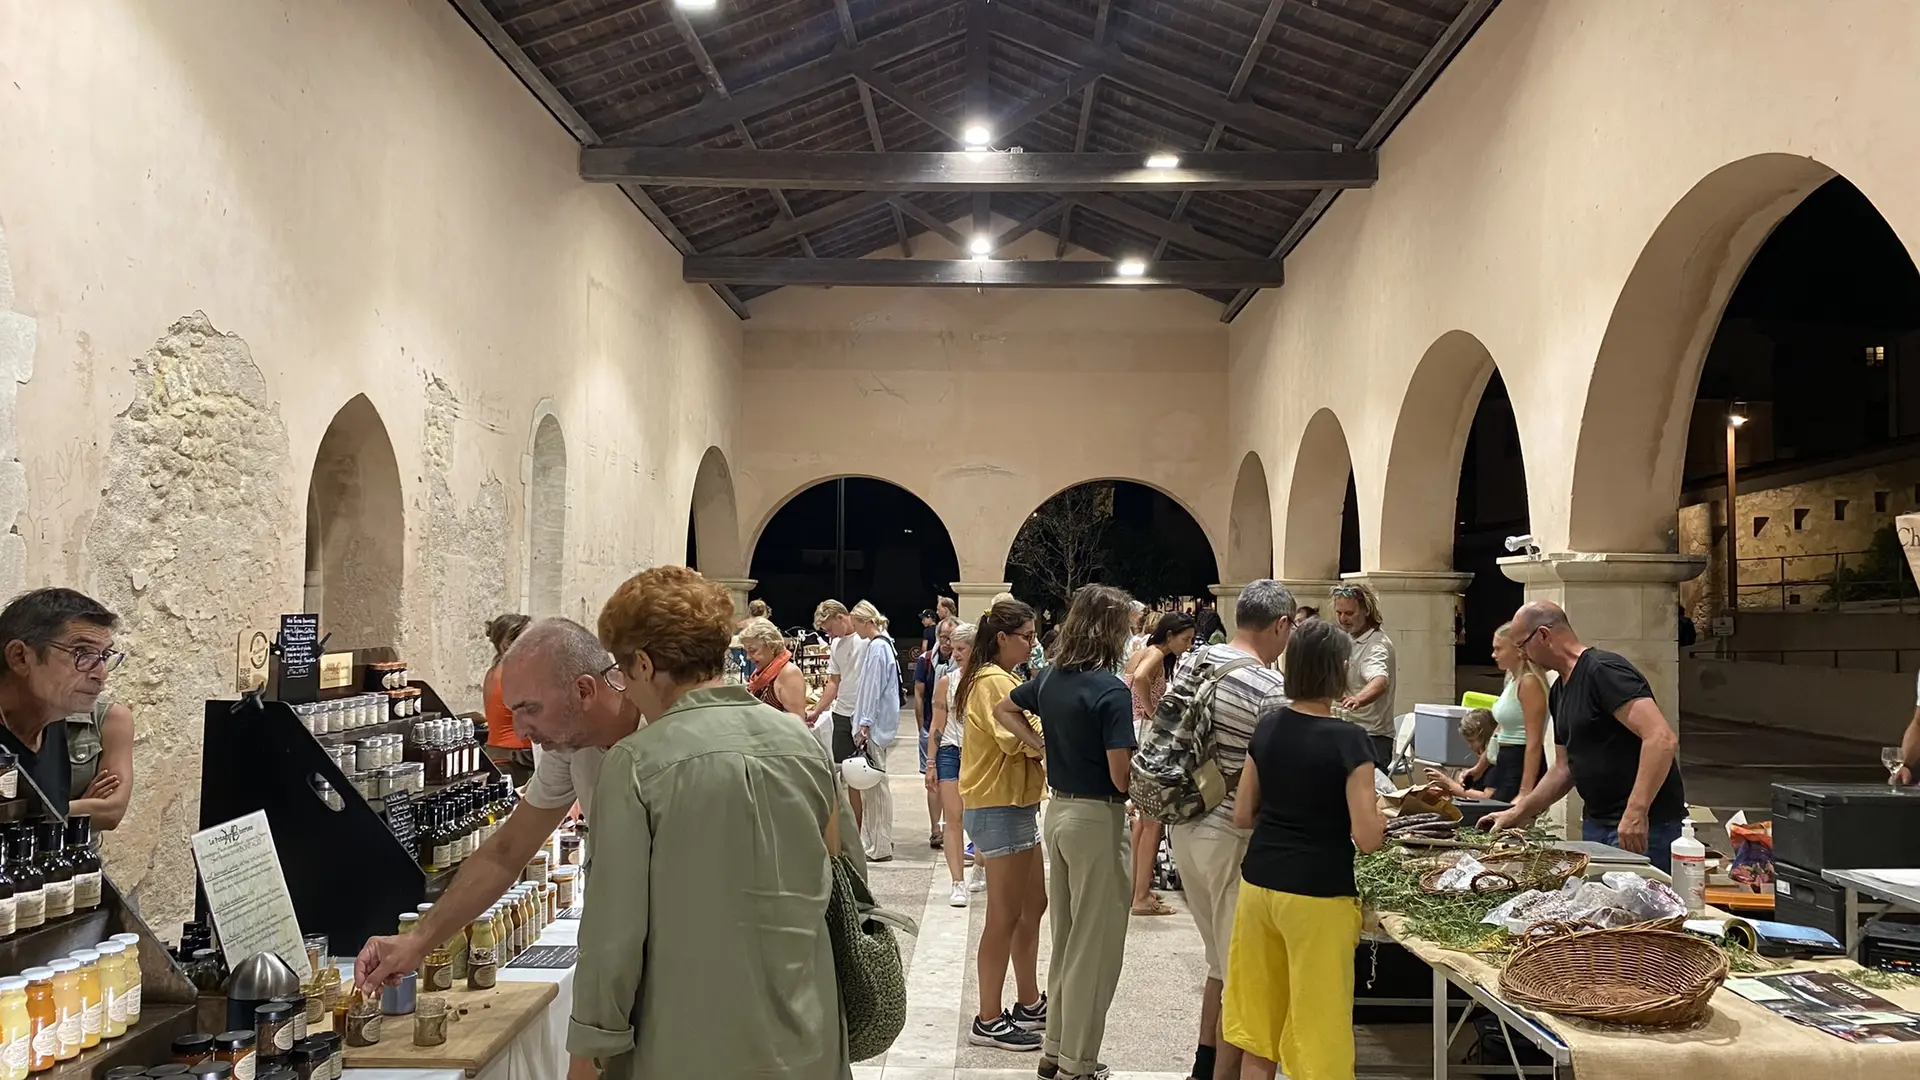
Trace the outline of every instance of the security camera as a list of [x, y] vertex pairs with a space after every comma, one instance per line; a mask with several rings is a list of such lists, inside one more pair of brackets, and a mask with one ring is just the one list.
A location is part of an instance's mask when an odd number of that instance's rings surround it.
[[1538, 548], [1531, 534], [1522, 534], [1507, 537], [1504, 542], [1505, 549], [1510, 552], [1531, 555], [1538, 555]]

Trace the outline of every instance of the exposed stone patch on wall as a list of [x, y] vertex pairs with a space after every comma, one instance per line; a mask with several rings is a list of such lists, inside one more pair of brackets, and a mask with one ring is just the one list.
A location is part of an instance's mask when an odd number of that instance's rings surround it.
[[4, 223], [0, 223], [0, 596], [11, 596], [21, 591], [25, 578], [26, 546], [17, 521], [28, 507], [26, 471], [19, 452], [16, 418], [17, 387], [31, 378], [36, 340], [36, 321], [13, 310], [14, 292]]
[[410, 615], [405, 654], [426, 676], [450, 707], [459, 710], [480, 708], [480, 681], [493, 656], [482, 632], [486, 619], [510, 609], [508, 542], [509, 518], [505, 484], [490, 474], [480, 486], [472, 505], [463, 508], [453, 490], [454, 450], [462, 403], [446, 381], [430, 374], [426, 381], [427, 406], [422, 427], [423, 505], [416, 504], [414, 516], [421, 523], [418, 572], [424, 587], [408, 589]]
[[115, 882], [138, 896], [148, 923], [162, 928], [188, 917], [195, 875], [186, 836], [197, 827], [203, 701], [231, 690], [235, 635], [281, 608], [282, 536], [291, 521], [286, 483], [291, 457], [286, 428], [244, 341], [216, 329], [198, 312], [175, 323], [133, 367], [134, 387], [128, 407], [115, 420], [99, 507], [86, 534], [89, 591], [124, 618], [118, 641], [129, 657], [109, 682], [113, 697], [131, 708], [136, 726], [135, 796], [120, 829], [106, 835], [104, 851]]

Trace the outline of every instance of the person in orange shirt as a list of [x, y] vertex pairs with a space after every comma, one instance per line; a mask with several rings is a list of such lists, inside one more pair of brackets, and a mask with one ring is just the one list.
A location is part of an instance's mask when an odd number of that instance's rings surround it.
[[485, 632], [494, 649], [493, 663], [483, 677], [483, 693], [484, 713], [488, 730], [487, 751], [490, 758], [511, 780], [516, 789], [525, 786], [533, 771], [534, 761], [530, 742], [514, 729], [512, 712], [505, 703], [501, 690], [500, 663], [503, 656], [532, 620], [526, 614], [500, 614], [487, 623]]

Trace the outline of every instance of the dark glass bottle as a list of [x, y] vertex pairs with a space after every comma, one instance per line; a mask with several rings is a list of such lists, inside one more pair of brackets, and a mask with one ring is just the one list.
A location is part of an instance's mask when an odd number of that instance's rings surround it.
[[17, 822], [10, 826], [7, 833], [9, 851], [8, 868], [16, 881], [16, 922], [19, 930], [35, 929], [45, 923], [45, 877], [36, 860], [36, 845], [32, 822]]
[[4, 835], [0, 835], [0, 938], [9, 937], [17, 931], [17, 899], [16, 895], [18, 884], [5, 859], [6, 847]]
[[102, 863], [93, 840], [90, 815], [77, 815], [68, 820], [66, 845], [67, 855], [74, 867], [74, 911], [79, 912], [93, 910], [102, 903]]
[[74, 913], [75, 867], [65, 854], [65, 822], [61, 820], [48, 820], [37, 823], [38, 849], [36, 861], [45, 879], [45, 917], [48, 921], [69, 917]]

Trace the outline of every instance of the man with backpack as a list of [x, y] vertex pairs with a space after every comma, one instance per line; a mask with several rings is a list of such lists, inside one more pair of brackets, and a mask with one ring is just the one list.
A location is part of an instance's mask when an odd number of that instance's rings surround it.
[[1237, 599], [1235, 635], [1227, 643], [1194, 648], [1179, 668], [1143, 737], [1130, 790], [1137, 805], [1167, 823], [1186, 899], [1202, 939], [1208, 966], [1192, 1080], [1239, 1077], [1241, 1051], [1220, 1039], [1220, 1011], [1241, 868], [1251, 832], [1233, 827], [1233, 797], [1258, 718], [1288, 704], [1282, 675], [1270, 667], [1285, 650], [1297, 604], [1289, 590], [1276, 580], [1264, 579], [1248, 584]]

